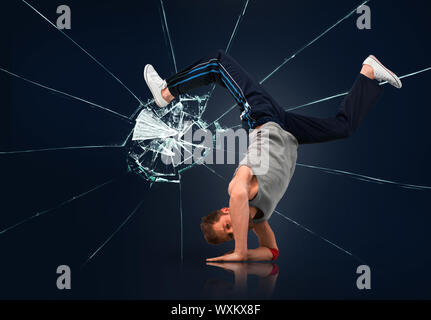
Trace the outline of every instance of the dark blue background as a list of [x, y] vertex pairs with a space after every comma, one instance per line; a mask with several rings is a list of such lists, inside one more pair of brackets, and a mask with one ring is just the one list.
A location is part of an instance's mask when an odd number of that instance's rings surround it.
[[[218, 248], [206, 244], [199, 230], [200, 217], [228, 203], [227, 184], [202, 166], [184, 173], [181, 187], [184, 218], [184, 262], [180, 264], [180, 238], [179, 185], [158, 183], [152, 187], [138, 176], [126, 175], [126, 149], [114, 149], [76, 150], [0, 156], [1, 198], [0, 229], [68, 199], [112, 178], [119, 177], [114, 183], [0, 236], [0, 298], [140, 298], [153, 299], [208, 298], [208, 279], [233, 282], [233, 276], [225, 271], [204, 265], [205, 258], [221, 254], [231, 249], [232, 243]], [[281, 255], [277, 262], [280, 271], [273, 299], [324, 299], [431, 298], [430, 253], [430, 192], [402, 189], [394, 186], [372, 184], [297, 166], [296, 173], [279, 207], [280, 211], [365, 260], [372, 270], [372, 290], [364, 292], [356, 289], [356, 268], [359, 262], [276, 215], [269, 221], [277, 236]], [[380, 1], [371, 1], [372, 31], [356, 29], [357, 14], [345, 21], [286, 65], [265, 83], [265, 87], [282, 105], [293, 106], [348, 90], [367, 55], [373, 53], [400, 76], [431, 66], [429, 6], [426, 1]], [[402, 91], [387, 87], [384, 95], [356, 134], [348, 140], [300, 147], [298, 162], [348, 171], [411, 184], [431, 185], [429, 126], [431, 113], [429, 93], [430, 72], [406, 79]], [[68, 40], [21, 1], [1, 1], [1, 66], [30, 79], [102, 105], [128, 116], [136, 109], [137, 103], [125, 89]], [[143, 65], [151, 62], [165, 78], [173, 72], [173, 65], [162, 30], [159, 1], [70, 1], [66, 2], [50, 1], [30, 1], [51, 21], [56, 22], [58, 4], [68, 4], [72, 11], [72, 29], [65, 32], [97, 58], [143, 100], [151, 97], [142, 77]], [[0, 73], [1, 119], [1, 150], [19, 150], [82, 145], [104, 145], [122, 143], [130, 130], [127, 123], [74, 100], [47, 91]], [[301, 1], [251, 0], [230, 52], [259, 81], [294, 52], [355, 7], [359, 1]], [[179, 69], [214, 49], [225, 48], [243, 5], [243, 1], [183, 1], [166, 1], [165, 7]], [[212, 121], [233, 104], [232, 98], [223, 89], [217, 88], [205, 114], [205, 120]], [[88, 265], [80, 267], [132, 211], [142, 198], [145, 205]], [[56, 287], [56, 267], [67, 263], [72, 269], [72, 291], [59, 291]], [[334, 114], [341, 99], [302, 109], [303, 114], [326, 116]], [[234, 111], [220, 121], [225, 127], [239, 124], [239, 111]], [[211, 167], [228, 180], [236, 167], [232, 165]], [[249, 296], [260, 298], [254, 291], [256, 277], [250, 277]], [[257, 245], [255, 239], [250, 239], [250, 246]]]

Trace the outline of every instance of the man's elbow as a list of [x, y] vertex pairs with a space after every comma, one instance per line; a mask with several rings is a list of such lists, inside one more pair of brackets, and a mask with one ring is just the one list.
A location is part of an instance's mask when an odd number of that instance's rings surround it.
[[268, 258], [273, 261], [277, 259], [279, 255], [279, 251], [278, 248], [268, 248], [270, 253], [269, 252]]

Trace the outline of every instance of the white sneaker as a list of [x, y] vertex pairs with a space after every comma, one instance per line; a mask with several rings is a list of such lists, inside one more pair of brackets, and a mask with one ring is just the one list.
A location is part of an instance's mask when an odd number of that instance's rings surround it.
[[169, 103], [163, 98], [161, 93], [162, 89], [163, 89], [167, 87], [167, 85], [166, 81], [161, 78], [155, 70], [153, 66], [149, 64], [147, 64], [144, 69], [144, 76], [146, 83], [150, 90], [154, 98], [154, 100], [159, 107], [166, 107]]
[[399, 89], [402, 87], [402, 83], [398, 76], [397, 76], [391, 71], [384, 66], [375, 56], [371, 55], [367, 57], [363, 63], [364, 64], [371, 66], [373, 68], [374, 72], [375, 79], [379, 81], [379, 82], [386, 81], [395, 87]]

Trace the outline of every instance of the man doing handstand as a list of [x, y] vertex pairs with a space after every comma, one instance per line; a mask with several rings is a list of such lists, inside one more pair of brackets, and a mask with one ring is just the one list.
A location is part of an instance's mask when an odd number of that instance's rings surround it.
[[[268, 221], [287, 188], [295, 169], [298, 145], [325, 142], [349, 137], [359, 126], [368, 112], [378, 99], [383, 90], [377, 81], [386, 81], [397, 88], [402, 86], [400, 79], [371, 54], [363, 63], [362, 68], [349, 93], [343, 101], [336, 115], [329, 118], [318, 118], [305, 116], [285, 111], [258, 82], [253, 79], [233, 58], [220, 50], [198, 61], [182, 71], [165, 80], [160, 77], [151, 65], [146, 65], [144, 72], [146, 82], [158, 107], [165, 107], [176, 97], [198, 87], [216, 83], [228, 89], [241, 109], [241, 118], [244, 128], [251, 130], [249, 148], [245, 157], [240, 163], [227, 189], [230, 197], [229, 207], [214, 211], [202, 219], [201, 228], [208, 243], [218, 244], [234, 239], [235, 245], [233, 252], [206, 261], [242, 261], [249, 260], [260, 261], [277, 259], [278, 249], [275, 236], [269, 225]], [[259, 163], [256, 159], [256, 149], [266, 145], [268, 152], [268, 168], [264, 174], [258, 174], [254, 163]], [[252, 228], [259, 240], [259, 247], [255, 249], [247, 249], [247, 233]], [[268, 139], [262, 139], [262, 133], [265, 129]]]

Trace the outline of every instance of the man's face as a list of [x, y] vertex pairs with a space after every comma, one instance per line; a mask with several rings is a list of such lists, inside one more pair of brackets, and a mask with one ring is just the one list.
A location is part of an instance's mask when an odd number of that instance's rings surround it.
[[213, 224], [213, 229], [216, 234], [217, 234], [218, 238], [225, 242], [233, 239], [233, 231], [231, 223], [231, 218], [229, 212], [229, 208], [222, 208], [221, 210], [222, 214], [219, 219], [218, 221]]
[[[219, 239], [223, 242], [229, 241], [233, 239], [233, 229], [231, 223], [230, 211], [229, 208], [223, 208], [219, 210], [223, 213], [222, 214], [218, 221], [213, 224], [213, 229], [217, 235]], [[254, 225], [252, 220], [250, 217], [248, 229], [249, 230], [253, 229]]]

